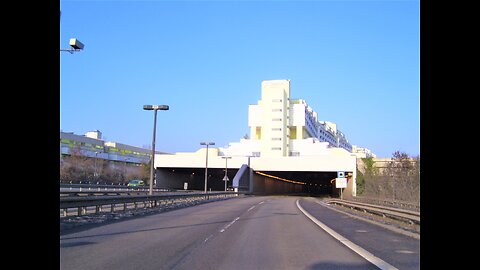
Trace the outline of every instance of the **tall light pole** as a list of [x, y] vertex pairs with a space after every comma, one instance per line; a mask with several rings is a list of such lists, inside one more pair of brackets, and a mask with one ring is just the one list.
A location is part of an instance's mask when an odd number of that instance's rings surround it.
[[153, 129], [152, 150], [151, 164], [150, 175], [149, 195], [153, 195], [153, 189], [154, 171], [154, 167], [155, 147], [156, 127], [157, 111], [158, 110], [169, 110], [169, 106], [167, 105], [144, 105], [143, 108], [145, 110], [154, 110], [154, 125]]
[[250, 155], [246, 156], [248, 159], [249, 175], [249, 192], [253, 192], [253, 170], [251, 168], [250, 159], [253, 157], [257, 157], [254, 155]]
[[95, 152], [94, 168], [94, 181], [97, 180], [97, 156], [99, 153], [100, 152]]
[[215, 143], [213, 142], [200, 142], [200, 145], [206, 145], [206, 160], [205, 175], [204, 192], [207, 193], [207, 178], [208, 162], [208, 149], [209, 145], [215, 145]]
[[126, 183], [127, 181], [127, 171], [126, 167], [127, 165], [127, 161], [131, 158], [125, 158], [124, 169], [124, 179]]
[[225, 193], [227, 190], [227, 182], [229, 179], [228, 180], [227, 170], [228, 168], [227, 163], [228, 159], [229, 159], [233, 158], [228, 156], [224, 156], [221, 158], [225, 159], [226, 163], [225, 172], [225, 178], [224, 176], [223, 181], [225, 181]]

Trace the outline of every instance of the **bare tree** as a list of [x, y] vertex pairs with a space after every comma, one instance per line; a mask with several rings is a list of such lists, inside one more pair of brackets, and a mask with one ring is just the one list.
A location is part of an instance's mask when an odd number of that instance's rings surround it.
[[63, 157], [62, 163], [60, 167], [60, 178], [64, 181], [69, 181], [76, 182], [93, 180], [94, 164], [93, 160], [82, 153], [80, 146], [77, 146], [70, 149], [70, 155]]
[[420, 189], [419, 166], [420, 160], [419, 156], [414, 158], [409, 157], [407, 153], [397, 151], [393, 154], [392, 161], [388, 165], [385, 174], [390, 177], [391, 195], [394, 200], [400, 200], [418, 203], [420, 198]]
[[377, 167], [373, 159], [371, 158], [362, 159], [364, 165], [363, 174], [364, 187], [362, 195], [367, 196], [391, 200], [404, 201], [415, 203], [419, 203], [420, 199], [420, 157], [418, 156], [413, 158], [403, 152], [397, 151], [393, 153], [392, 160], [388, 162], [386, 167], [381, 170]]

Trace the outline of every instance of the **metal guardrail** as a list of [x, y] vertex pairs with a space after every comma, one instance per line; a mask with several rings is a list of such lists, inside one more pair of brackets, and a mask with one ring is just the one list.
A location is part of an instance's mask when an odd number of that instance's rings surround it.
[[119, 204], [123, 211], [130, 209], [129, 205], [133, 204], [134, 209], [137, 209], [139, 203], [143, 204], [143, 208], [151, 208], [164, 205], [171, 205], [176, 203], [208, 200], [221, 198], [236, 197], [241, 193], [235, 192], [217, 192], [215, 193], [201, 193], [187, 194], [137, 195], [124, 196], [122, 195], [100, 196], [66, 196], [60, 197], [60, 204], [61, 216], [65, 217], [69, 216], [68, 211], [70, 209], [77, 209], [76, 215], [80, 216], [88, 213], [88, 207], [94, 207], [93, 213], [97, 214], [103, 211], [103, 206], [110, 205], [110, 212], [115, 212]]
[[[125, 185], [118, 185], [110, 184], [112, 185], [98, 184], [76, 184], [60, 183], [60, 188], [67, 189], [79, 189], [80, 191], [91, 190], [125, 190], [146, 191], [150, 190], [148, 186], [141, 187], [133, 187]], [[167, 188], [163, 187], [155, 187], [151, 190], [159, 192], [162, 191], [176, 191], [176, 189]]]
[[395, 208], [391, 207], [378, 205], [363, 203], [349, 201], [337, 199], [330, 199], [326, 201], [329, 204], [335, 204], [352, 208], [350, 209], [355, 209], [367, 212], [385, 217], [389, 217], [395, 219], [408, 222], [411, 224], [420, 224], [420, 212], [404, 209]]
[[355, 196], [348, 200], [356, 201], [357, 202], [368, 203], [372, 204], [377, 205], [389, 206], [398, 208], [407, 209], [415, 211], [420, 211], [420, 205], [415, 203], [397, 200], [391, 200], [379, 198], [369, 197], [359, 196]]
[[[108, 189], [104, 190], [100, 189], [83, 190], [77, 190], [79, 191], [71, 190], [66, 190], [60, 191], [60, 197], [64, 197], [71, 196], [69, 197], [92, 196], [109, 196], [120, 195], [124, 196], [141, 195], [145, 195], [149, 194], [149, 190], [142, 190], [144, 189], [138, 190], [122, 190]], [[193, 193], [194, 191], [157, 191], [152, 192], [155, 194], [159, 194], [166, 195], [179, 193], [183, 194], [188, 193]]]

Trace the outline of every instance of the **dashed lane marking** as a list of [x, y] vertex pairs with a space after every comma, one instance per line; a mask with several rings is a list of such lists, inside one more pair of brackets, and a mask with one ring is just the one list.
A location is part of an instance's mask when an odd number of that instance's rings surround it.
[[233, 221], [228, 224], [221, 230], [219, 231], [222, 233], [227, 229], [241, 217], [236, 217]]

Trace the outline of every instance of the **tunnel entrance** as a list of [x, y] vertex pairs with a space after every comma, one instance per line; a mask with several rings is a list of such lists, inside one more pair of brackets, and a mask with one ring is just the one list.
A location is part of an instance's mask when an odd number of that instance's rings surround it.
[[294, 171], [262, 171], [262, 173], [294, 181], [301, 182], [305, 183], [302, 188], [302, 192], [308, 195], [315, 195], [313, 196], [322, 195], [328, 195], [337, 196], [339, 192], [335, 186], [335, 182], [331, 181], [337, 177], [337, 172], [316, 172]]
[[[339, 196], [339, 190], [335, 186], [335, 182], [331, 181], [337, 177], [337, 172], [299, 171], [259, 171], [258, 173], [269, 175], [284, 179], [305, 183], [302, 187], [302, 194], [310, 196], [322, 196], [327, 195], [335, 197]], [[187, 183], [187, 190], [204, 191], [205, 177], [205, 168], [157, 168], [157, 186], [182, 190], [184, 189], [184, 183]], [[225, 175], [225, 168], [208, 168], [207, 191], [225, 191], [225, 183], [223, 179]], [[227, 181], [227, 190], [232, 189], [233, 180], [239, 169], [232, 168], [227, 170], [229, 181]]]
[[[157, 187], [161, 187], [177, 189], [184, 189], [184, 183], [187, 183], [187, 190], [204, 191], [205, 183], [205, 168], [157, 168]], [[207, 168], [207, 191], [225, 191], [225, 182], [222, 180], [225, 176], [225, 168]], [[239, 169], [231, 168], [233, 169], [227, 168], [227, 175], [229, 179], [227, 182], [227, 188], [232, 188], [232, 181]]]

